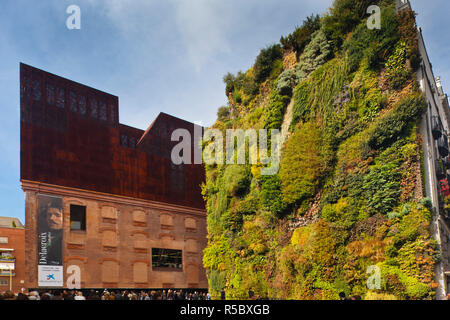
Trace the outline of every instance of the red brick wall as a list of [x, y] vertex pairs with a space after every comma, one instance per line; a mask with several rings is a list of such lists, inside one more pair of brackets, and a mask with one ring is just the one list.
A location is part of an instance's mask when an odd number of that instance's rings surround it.
[[[25, 281], [25, 228], [0, 228], [0, 237], [8, 237], [8, 243], [4, 244], [0, 243], [0, 248], [10, 248], [14, 249], [13, 254], [16, 260], [15, 263], [15, 276], [12, 277], [12, 288], [15, 293], [20, 292], [21, 288], [25, 288], [25, 283], [21, 283], [21, 281]], [[0, 292], [5, 292], [3, 291], [9, 290], [9, 286], [10, 276], [1, 276], [0, 279], [8, 281], [8, 285], [4, 286], [0, 286]]]
[[[26, 227], [27, 287], [34, 288], [38, 286], [37, 263], [37, 201], [38, 193], [61, 196], [63, 200], [64, 233], [63, 238], [64, 286], [66, 286], [67, 274], [67, 266], [76, 265], [81, 268], [81, 288], [162, 288], [168, 286], [178, 288], [207, 288], [208, 284], [205, 271], [202, 264], [202, 253], [207, 244], [206, 213], [202, 210], [178, 207], [110, 196], [96, 194], [81, 190], [67, 190], [52, 186], [46, 186], [30, 183], [23, 186], [26, 196]], [[178, 271], [161, 271], [152, 269], [152, 248], [160, 248], [182, 250], [183, 258], [183, 269]], [[70, 231], [70, 204], [86, 205], [86, 231]]]

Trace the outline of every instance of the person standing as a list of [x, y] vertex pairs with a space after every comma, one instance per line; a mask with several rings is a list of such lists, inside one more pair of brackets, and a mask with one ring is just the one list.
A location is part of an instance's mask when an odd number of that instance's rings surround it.
[[249, 297], [249, 299], [253, 299], [254, 295], [254, 292], [250, 286], [248, 293]]
[[221, 293], [221, 300], [225, 300], [226, 298], [225, 288], [222, 288]]

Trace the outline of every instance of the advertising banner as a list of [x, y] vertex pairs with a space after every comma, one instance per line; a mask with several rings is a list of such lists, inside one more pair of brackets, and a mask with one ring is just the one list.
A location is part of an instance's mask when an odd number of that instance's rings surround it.
[[63, 270], [62, 247], [63, 224], [62, 203], [62, 198], [53, 196], [43, 195], [38, 195], [38, 272], [39, 286], [50, 287], [63, 287]]

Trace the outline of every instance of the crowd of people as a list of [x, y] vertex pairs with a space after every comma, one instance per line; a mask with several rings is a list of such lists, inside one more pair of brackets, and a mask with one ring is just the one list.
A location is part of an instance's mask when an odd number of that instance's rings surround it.
[[21, 292], [16, 294], [10, 290], [0, 294], [0, 300], [211, 300], [211, 295], [207, 292], [197, 291], [175, 290], [171, 289], [165, 290], [108, 290], [103, 290], [50, 290], [46, 291], [42, 290], [33, 290], [26, 293]]

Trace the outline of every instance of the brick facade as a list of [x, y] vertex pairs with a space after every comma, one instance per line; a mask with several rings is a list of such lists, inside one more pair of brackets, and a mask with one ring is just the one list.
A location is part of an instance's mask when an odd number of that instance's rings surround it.
[[[77, 265], [81, 269], [81, 288], [204, 288], [208, 287], [206, 275], [202, 265], [202, 251], [206, 246], [206, 225], [205, 216], [202, 210], [153, 202], [74, 189], [23, 181], [22, 187], [26, 195], [26, 256], [27, 266], [26, 285], [29, 289], [38, 287], [37, 278], [37, 194], [61, 196], [63, 200], [63, 234], [64, 284], [66, 284], [67, 276], [66, 271], [68, 266]], [[176, 249], [182, 251], [182, 271], [164, 271], [152, 269], [152, 248]], [[86, 206], [86, 231], [70, 230], [70, 204]]]
[[[19, 228], [0, 227], [0, 237], [7, 238], [7, 243], [0, 243], [0, 249], [14, 249], [14, 251], [10, 251], [15, 260], [14, 263], [14, 276], [12, 276], [12, 289], [15, 293], [20, 292], [22, 288], [25, 288], [25, 229], [18, 227]], [[6, 274], [5, 275], [1, 274], [0, 277], [0, 293], [10, 289], [10, 276]], [[0, 263], [5, 262], [12, 263], [7, 260], [0, 259]]]

